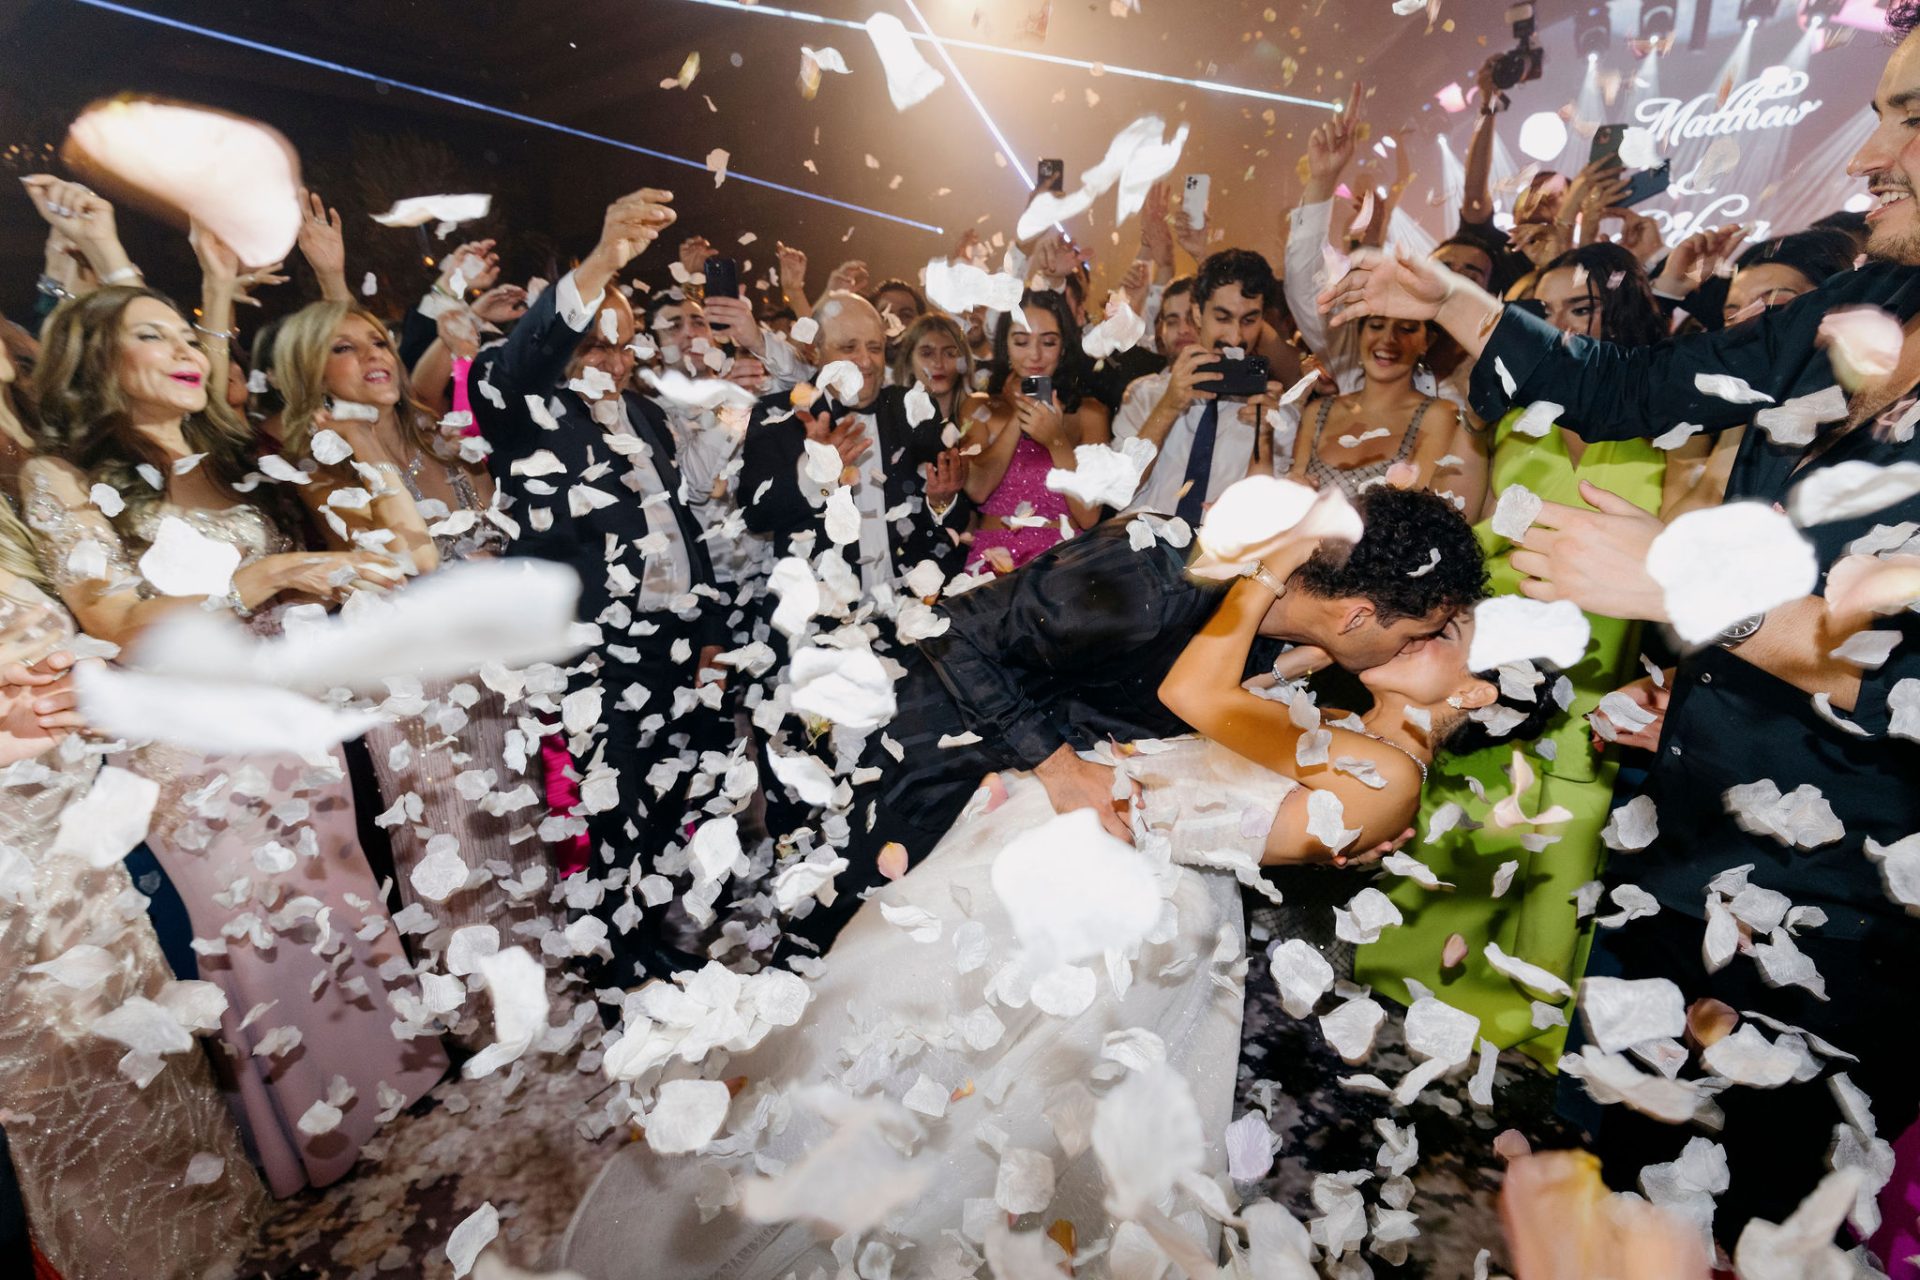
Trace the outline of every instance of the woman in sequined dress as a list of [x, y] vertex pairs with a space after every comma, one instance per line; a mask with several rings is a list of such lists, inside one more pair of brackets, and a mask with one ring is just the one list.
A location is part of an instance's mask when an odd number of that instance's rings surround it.
[[[136, 997], [161, 1001], [175, 984], [136, 890], [121, 862], [96, 867], [77, 855], [51, 853], [61, 811], [87, 791], [99, 766], [98, 754], [77, 738], [72, 689], [62, 674], [74, 630], [66, 613], [41, 591], [28, 533], [0, 498], [0, 1105], [36, 1245], [67, 1280], [134, 1276], [196, 1278], [228, 1275], [266, 1201], [199, 1046], [171, 1055], [143, 1087], [118, 1068], [127, 1046], [94, 1031], [94, 1022]], [[84, 975], [40, 967], [89, 964]]]
[[[252, 1149], [277, 1196], [339, 1179], [383, 1120], [426, 1093], [446, 1070], [438, 1039], [411, 1026], [383, 973], [399, 981], [409, 967], [357, 837], [350, 791], [339, 754], [318, 765], [290, 756], [213, 757], [164, 743], [131, 750], [123, 763], [161, 787], [147, 839], [192, 916], [201, 974], [226, 992], [219, 1067]], [[273, 484], [246, 484], [252, 434], [208, 388], [211, 363], [189, 321], [167, 299], [144, 288], [111, 287], [63, 304], [48, 320], [36, 383], [41, 453], [23, 471], [27, 518], [45, 574], [86, 633], [124, 646], [157, 620], [181, 608], [233, 609], [262, 630], [275, 630], [274, 606], [301, 601], [334, 602], [358, 587], [390, 584], [398, 574], [391, 557], [367, 552], [306, 552], [295, 548], [275, 507]], [[168, 595], [156, 582], [181, 568], [175, 547], [226, 543], [240, 554], [225, 595]]]
[[[321, 301], [285, 320], [275, 342], [275, 375], [287, 405], [282, 419], [285, 447], [314, 477], [301, 491], [335, 547], [393, 535], [424, 573], [442, 563], [498, 555], [506, 540], [493, 507], [494, 487], [476, 437], [444, 436], [412, 395], [405, 369], [379, 319], [352, 303]], [[408, 804], [407, 819], [389, 828], [400, 894], [406, 903], [421, 905], [437, 922], [420, 943], [426, 952], [443, 953], [452, 930], [468, 927], [495, 928], [500, 946], [539, 945], [539, 935], [558, 920], [548, 903], [553, 883], [551, 856], [534, 831], [543, 812], [530, 798], [508, 804], [507, 796], [539, 778], [526, 776], [536, 743], [517, 725], [507, 698], [479, 678], [394, 688], [393, 715], [366, 735], [385, 805]], [[428, 842], [443, 835], [458, 840], [457, 853], [472, 872], [466, 885], [445, 896], [432, 884], [426, 894], [411, 874], [428, 855]], [[363, 483], [355, 464], [394, 469], [405, 486], [387, 500], [361, 509], [327, 507], [328, 495]], [[464, 1037], [476, 1030], [474, 1001], [441, 1013], [449, 1029]], [[315, 439], [328, 430], [353, 451], [345, 463]]]
[[[1022, 298], [1023, 325], [1008, 313], [997, 322], [988, 392], [975, 396], [963, 412], [967, 440], [981, 449], [971, 462], [966, 488], [981, 513], [967, 567], [969, 571], [1010, 572], [1075, 531], [1088, 528], [1100, 518], [1100, 508], [1049, 490], [1045, 481], [1051, 469], [1075, 470], [1077, 446], [1106, 443], [1112, 438], [1106, 406], [1082, 390], [1085, 360], [1079, 345], [1078, 328], [1062, 295], [1051, 291], [1030, 291]], [[1047, 379], [1052, 388], [1038, 399], [1021, 391], [1026, 379]]]

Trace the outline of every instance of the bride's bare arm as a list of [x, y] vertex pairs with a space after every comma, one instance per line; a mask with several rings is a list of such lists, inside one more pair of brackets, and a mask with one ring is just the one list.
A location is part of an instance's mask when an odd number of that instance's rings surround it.
[[1359, 734], [1335, 728], [1328, 761], [1350, 759], [1387, 783], [1383, 788], [1372, 788], [1352, 773], [1323, 765], [1300, 766], [1296, 755], [1304, 731], [1293, 722], [1288, 705], [1258, 696], [1241, 686], [1240, 677], [1259, 624], [1274, 599], [1260, 583], [1245, 578], [1231, 588], [1221, 606], [1177, 660], [1158, 690], [1163, 703], [1201, 734], [1265, 768], [1300, 782], [1304, 789], [1283, 803], [1268, 843], [1267, 863], [1330, 861], [1334, 851], [1307, 831], [1310, 792], [1327, 792], [1340, 800], [1342, 829], [1359, 828], [1359, 834], [1342, 848], [1356, 853], [1399, 837], [1416, 807], [1421, 783], [1418, 766], [1402, 753]]

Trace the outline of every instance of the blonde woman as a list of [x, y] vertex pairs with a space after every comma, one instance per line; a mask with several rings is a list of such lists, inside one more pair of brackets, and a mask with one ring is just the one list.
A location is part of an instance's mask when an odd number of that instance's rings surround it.
[[[497, 555], [506, 538], [491, 518], [494, 486], [478, 454], [463, 455], [461, 436], [445, 436], [411, 393], [407, 372], [383, 324], [364, 308], [338, 301], [308, 305], [281, 325], [275, 343], [275, 377], [285, 399], [283, 446], [313, 478], [301, 491], [336, 546], [390, 541], [425, 572], [442, 563]], [[496, 927], [502, 947], [515, 944], [512, 928], [548, 914], [553, 865], [542, 841], [511, 834], [532, 820], [530, 808], [503, 809], [463, 796], [459, 788], [478, 786], [506, 794], [522, 781], [506, 762], [515, 720], [503, 697], [476, 679], [430, 683], [396, 716], [367, 735], [383, 798], [388, 805], [417, 795], [422, 812], [389, 830], [400, 893], [407, 903], [425, 907], [442, 927], [424, 938], [426, 950], [441, 951], [451, 929], [472, 925]], [[430, 836], [457, 837], [459, 857], [478, 873], [444, 901], [423, 897], [410, 875], [425, 857]], [[366, 486], [368, 473], [394, 480], [391, 491], [362, 508], [327, 505], [335, 493]], [[464, 1037], [479, 1029], [472, 1002], [448, 1015], [449, 1029]], [[346, 460], [316, 444], [321, 431], [333, 432], [353, 452]]]
[[[154, 743], [129, 753], [124, 763], [161, 786], [147, 841], [181, 895], [204, 949], [200, 972], [228, 997], [220, 1028], [236, 1107], [274, 1192], [282, 1196], [344, 1177], [383, 1116], [422, 1096], [445, 1072], [447, 1057], [433, 1037], [399, 1038], [394, 1027], [407, 1021], [382, 975], [409, 967], [358, 839], [350, 790], [338, 755], [325, 767], [282, 756], [219, 757]], [[282, 603], [338, 600], [359, 585], [394, 581], [391, 559], [368, 552], [307, 552], [298, 548], [273, 497], [283, 486], [250, 482], [252, 433], [208, 388], [211, 363], [190, 320], [152, 290], [115, 286], [63, 304], [48, 319], [35, 381], [40, 452], [23, 470], [27, 517], [43, 572], [85, 632], [124, 646], [173, 610], [226, 606], [269, 630]], [[173, 525], [236, 548], [242, 557], [227, 594], [206, 599], [162, 594], [139, 567], [156, 538]], [[268, 870], [257, 855], [270, 847], [304, 850], [285, 870]]]

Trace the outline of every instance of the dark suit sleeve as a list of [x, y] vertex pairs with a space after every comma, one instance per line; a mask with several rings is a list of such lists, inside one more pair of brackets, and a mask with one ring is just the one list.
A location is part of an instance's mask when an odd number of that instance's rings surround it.
[[486, 394], [476, 388], [482, 378], [509, 401], [510, 410], [515, 400], [527, 394], [549, 395], [556, 387], [583, 335], [566, 324], [557, 311], [558, 283], [545, 289], [504, 341], [483, 350], [476, 359], [473, 376], [476, 403]]
[[796, 419], [768, 420], [778, 406], [764, 400], [756, 407], [743, 443], [739, 487], [746, 526], [757, 533], [784, 537], [816, 526], [821, 517], [799, 489], [798, 467], [805, 432]]
[[402, 322], [398, 342], [398, 355], [409, 370], [413, 368], [438, 337], [438, 326], [435, 320], [427, 316], [416, 306], [409, 310]]
[[951, 625], [945, 633], [921, 642], [921, 650], [959, 708], [968, 727], [984, 737], [998, 737], [1024, 767], [1034, 767], [1067, 742], [1083, 750], [1094, 745], [1086, 734], [1060, 716], [1039, 691], [1054, 678], [1083, 677], [1113, 654], [1162, 643], [1211, 605], [1212, 598], [1185, 585], [1178, 557], [1161, 545], [1136, 553], [1118, 522], [1111, 522], [1065, 543], [1021, 571], [969, 592], [943, 607]]
[[[1471, 403], [1484, 422], [1497, 422], [1510, 408], [1547, 400], [1565, 407], [1556, 420], [1590, 441], [1659, 436], [1680, 422], [1698, 423], [1710, 431], [1747, 424], [1764, 404], [1738, 404], [1701, 392], [1695, 381], [1699, 375], [1730, 375], [1779, 400], [1814, 356], [1818, 320], [1834, 302], [1822, 289], [1735, 328], [1671, 339], [1649, 347], [1629, 348], [1581, 337], [1568, 337], [1520, 306], [1507, 306], [1471, 373]], [[1508, 393], [1502, 371], [1515, 388]]]

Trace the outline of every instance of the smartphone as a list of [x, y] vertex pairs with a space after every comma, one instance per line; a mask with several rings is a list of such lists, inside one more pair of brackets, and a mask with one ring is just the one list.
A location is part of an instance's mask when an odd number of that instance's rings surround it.
[[1590, 164], [1609, 159], [1618, 160], [1620, 149], [1628, 128], [1626, 124], [1605, 124], [1597, 128], [1593, 137], [1589, 160]]
[[706, 297], [739, 297], [738, 261], [722, 257], [708, 258], [704, 266], [705, 284], [704, 293]]
[[1639, 203], [1666, 193], [1671, 184], [1671, 160], [1653, 169], [1643, 170], [1637, 173], [1629, 180], [1627, 189], [1618, 202], [1618, 207], [1631, 207]]
[[1217, 377], [1218, 381], [1208, 382], [1197, 388], [1220, 397], [1231, 398], [1250, 398], [1264, 394], [1270, 379], [1269, 363], [1265, 357], [1253, 356], [1240, 359], [1224, 359], [1200, 366], [1198, 373], [1210, 377]]
[[1064, 162], [1057, 158], [1043, 158], [1037, 164], [1037, 191], [1049, 191], [1056, 194], [1064, 194]]
[[1194, 230], [1201, 230], [1205, 228], [1210, 190], [1210, 176], [1202, 174], [1187, 175], [1184, 181], [1184, 193], [1181, 207], [1188, 217]]
[[1022, 377], [1020, 391], [1024, 397], [1043, 403], [1050, 401], [1053, 395], [1053, 385], [1050, 377], [1041, 376], [1037, 377]]

